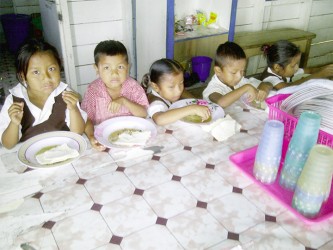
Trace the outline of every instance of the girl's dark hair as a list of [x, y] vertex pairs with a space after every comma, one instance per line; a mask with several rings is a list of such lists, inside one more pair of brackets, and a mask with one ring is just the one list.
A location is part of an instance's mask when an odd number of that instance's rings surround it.
[[147, 90], [149, 83], [152, 82], [158, 84], [162, 81], [164, 76], [167, 74], [177, 74], [185, 72], [181, 64], [175, 60], [171, 59], [163, 58], [154, 62], [151, 66], [149, 72], [143, 76], [142, 82], [142, 86]]
[[17, 53], [15, 64], [16, 70], [16, 76], [19, 82], [22, 83], [24, 82], [24, 77], [25, 79], [27, 74], [30, 58], [35, 54], [39, 52], [49, 52], [53, 55], [57, 62], [59, 66], [60, 69], [61, 67], [61, 60], [59, 55], [55, 47], [44, 41], [36, 39], [32, 39], [28, 41], [28, 42], [21, 46]]
[[124, 56], [128, 64], [128, 56], [126, 47], [120, 42], [119, 41], [111, 40], [107, 40], [99, 43], [98, 44], [95, 48], [94, 51], [94, 55], [95, 65], [98, 65], [100, 58], [101, 55], [113, 56], [120, 55]]
[[215, 57], [215, 66], [223, 67], [224, 66], [228, 63], [228, 60], [237, 60], [246, 59], [246, 56], [244, 50], [237, 44], [236, 43], [227, 41], [223, 44], [220, 44], [217, 49]]
[[273, 67], [274, 64], [277, 64], [284, 68], [284, 67], [288, 65], [292, 59], [293, 58], [301, 53], [300, 49], [294, 44], [286, 40], [280, 40], [270, 46], [265, 44], [261, 48], [264, 53], [266, 57], [268, 67]]

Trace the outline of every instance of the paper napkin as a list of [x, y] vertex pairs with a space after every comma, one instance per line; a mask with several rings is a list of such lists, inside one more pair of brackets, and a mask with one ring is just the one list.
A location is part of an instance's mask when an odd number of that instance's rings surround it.
[[235, 134], [240, 131], [241, 125], [234, 120], [230, 115], [226, 115], [226, 116], [227, 117], [218, 119], [213, 123], [209, 125], [202, 126], [202, 129], [207, 132], [211, 133], [211, 134], [215, 139], [219, 141], [223, 141], [227, 139]]

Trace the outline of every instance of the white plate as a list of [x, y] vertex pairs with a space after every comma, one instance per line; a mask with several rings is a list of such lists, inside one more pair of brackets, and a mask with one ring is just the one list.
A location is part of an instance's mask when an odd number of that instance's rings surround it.
[[[65, 131], [56, 131], [52, 132], [48, 132], [33, 137], [22, 143], [22, 144], [18, 151], [18, 158], [20, 162], [32, 168], [46, 168], [57, 167], [69, 164], [80, 157], [87, 148], [87, 144], [84, 138], [80, 135], [73, 132]], [[80, 156], [60, 162], [52, 164], [46, 165], [39, 164], [36, 158], [36, 154], [42, 149], [49, 146], [60, 145], [66, 143], [70, 147], [78, 151]]]
[[[118, 145], [111, 143], [108, 139], [110, 134], [118, 130], [123, 129], [137, 129], [147, 131], [151, 131], [151, 138], [156, 136], [157, 132], [156, 128], [153, 122], [143, 118], [132, 116], [121, 116], [119, 117], [115, 117], [107, 120], [96, 126], [95, 125], [95, 130], [94, 135], [98, 142], [106, 147], [111, 148], [127, 148], [131, 146], [124, 146]], [[132, 145], [133, 147], [137, 145]]]
[[179, 121], [192, 124], [208, 125], [220, 118], [224, 118], [225, 114], [224, 110], [218, 105], [209, 101], [204, 100], [200, 99], [183, 99], [173, 103], [170, 107], [170, 109], [172, 109], [181, 108], [186, 106], [195, 104], [208, 106], [210, 110], [212, 118], [211, 121], [207, 122], [199, 123], [192, 122], [181, 120]]

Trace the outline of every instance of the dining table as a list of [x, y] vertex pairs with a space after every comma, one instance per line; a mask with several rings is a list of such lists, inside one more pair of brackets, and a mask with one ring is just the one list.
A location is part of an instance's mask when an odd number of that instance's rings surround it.
[[325, 250], [333, 249], [333, 218], [329, 217], [319, 222], [309, 223], [302, 220], [278, 200], [272, 196], [232, 162], [229, 157], [242, 151], [258, 145], [268, 114], [267, 110], [259, 110], [249, 107], [239, 100], [223, 111], [241, 126], [234, 134], [223, 140], [218, 140], [201, 125], [187, 123], [180, 121], [164, 126], [156, 126], [157, 134], [143, 147], [115, 148], [101, 152], [93, 149], [84, 135], [87, 147], [80, 157], [69, 164], [50, 168], [32, 168], [19, 161], [18, 154], [21, 143], [10, 149], [0, 147], [0, 249], [6, 250], [15, 249], [47, 249], [110, 250], [125, 249], [141, 250], [152, 249], [207, 249], [212, 250], [231, 249], [235, 250], [248, 249], [291, 249], [308, 250], [312, 249]]

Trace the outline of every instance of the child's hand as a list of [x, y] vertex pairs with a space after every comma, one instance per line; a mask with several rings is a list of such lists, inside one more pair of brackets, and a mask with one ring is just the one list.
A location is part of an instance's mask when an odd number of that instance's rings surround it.
[[93, 136], [89, 138], [89, 140], [91, 144], [92, 148], [93, 148], [99, 151], [103, 151], [106, 150], [106, 147], [101, 144], [97, 141], [95, 137], [94, 138]]
[[333, 64], [328, 64], [330, 65], [327, 65], [322, 68], [321, 69], [318, 73], [319, 77], [327, 78], [328, 77], [332, 77], [333, 75]]
[[249, 84], [247, 84], [247, 101], [250, 102], [254, 101], [257, 97], [258, 91], [256, 88]]
[[9, 107], [8, 112], [8, 114], [11, 120], [14, 124], [19, 125], [21, 124], [21, 122], [23, 115], [23, 110], [24, 104], [23, 102], [19, 103], [15, 102]]
[[118, 98], [117, 98], [111, 101], [108, 106], [108, 110], [113, 113], [118, 113], [120, 109], [123, 104], [124, 100], [124, 97], [120, 97]]
[[265, 100], [267, 98], [268, 94], [266, 91], [262, 90], [258, 90], [257, 96], [256, 99], [257, 100], [261, 102]]
[[204, 121], [208, 119], [209, 119], [210, 115], [211, 115], [210, 110], [208, 106], [200, 105], [190, 105], [189, 108], [190, 106], [193, 115], [197, 115], [201, 117], [202, 119], [202, 121]]
[[72, 91], [63, 91], [62, 96], [64, 101], [67, 105], [67, 109], [70, 110], [76, 109], [77, 108], [77, 104], [79, 101], [79, 94]]

